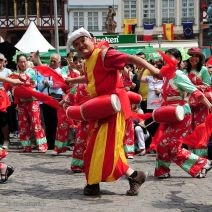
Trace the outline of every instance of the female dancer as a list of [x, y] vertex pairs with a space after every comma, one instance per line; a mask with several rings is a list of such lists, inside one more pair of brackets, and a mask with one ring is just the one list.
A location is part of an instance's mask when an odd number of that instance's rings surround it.
[[[163, 106], [168, 106], [172, 105], [174, 106], [181, 105], [183, 108], [185, 114], [185, 118], [181, 121], [177, 122], [173, 124], [160, 124], [159, 129], [161, 133], [160, 136], [155, 136], [152, 142], [157, 142], [157, 156], [156, 161], [155, 176], [159, 178], [165, 178], [170, 177], [170, 165], [172, 161], [193, 177], [201, 178], [205, 177], [208, 170], [211, 169], [211, 162], [204, 158], [198, 156], [185, 149], [181, 146], [182, 144], [181, 139], [187, 135], [192, 132], [191, 110], [189, 105], [184, 97], [185, 93], [189, 93], [193, 98], [199, 99], [207, 108], [211, 109], [212, 106], [207, 100], [203, 93], [198, 90], [191, 82], [187, 76], [178, 68], [181, 62], [182, 58], [180, 51], [174, 48], [166, 51], [166, 55], [164, 57], [168, 55], [174, 60], [178, 63], [175, 69], [174, 77], [170, 79], [166, 78], [165, 79], [162, 89]], [[164, 69], [162, 67], [161, 71]]]
[[[15, 101], [17, 102], [18, 106], [18, 116], [19, 134], [19, 138], [21, 143], [23, 147], [23, 151], [26, 152], [32, 152], [31, 142], [30, 139], [32, 135], [31, 130], [35, 137], [38, 151], [41, 152], [46, 152], [48, 148], [45, 133], [41, 125], [40, 112], [39, 102], [35, 99], [31, 97], [29, 98], [24, 97], [16, 96], [16, 93], [14, 93]], [[36, 75], [35, 71], [31, 68], [27, 68], [27, 57], [23, 54], [21, 54], [17, 56], [17, 64], [19, 76], [22, 80], [25, 83], [32, 87], [35, 87], [36, 83]]]
[[[207, 68], [203, 65], [204, 63], [205, 58], [203, 54], [199, 48], [190, 48], [187, 53], [191, 56], [188, 60], [186, 69], [184, 71], [188, 76], [188, 77], [191, 81], [198, 89], [199, 90], [205, 94], [212, 92], [212, 90], [210, 86], [210, 75]], [[202, 103], [197, 100], [199, 99], [191, 98], [195, 96], [191, 96], [190, 100], [189, 98], [192, 114], [192, 127], [193, 129], [202, 123], [204, 123], [208, 114], [209, 114], [209, 110], [207, 106], [206, 106]], [[207, 157], [208, 155], [208, 141], [205, 141], [204, 145], [200, 146], [198, 144], [193, 143], [191, 149], [192, 147], [192, 152], [198, 155], [203, 157]]]

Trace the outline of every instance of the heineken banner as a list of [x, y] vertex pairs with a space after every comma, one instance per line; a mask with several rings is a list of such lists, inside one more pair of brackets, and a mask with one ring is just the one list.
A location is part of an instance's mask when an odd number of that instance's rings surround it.
[[96, 42], [101, 41], [107, 41], [111, 44], [120, 44], [133, 43], [137, 43], [137, 40], [136, 35], [132, 34], [133, 35], [111, 35], [95, 36], [94, 38]]

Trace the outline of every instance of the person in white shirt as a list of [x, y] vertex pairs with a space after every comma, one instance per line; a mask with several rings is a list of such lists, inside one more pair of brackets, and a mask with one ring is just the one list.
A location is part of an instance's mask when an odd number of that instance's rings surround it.
[[[151, 75], [151, 76], [142, 77], [141, 80], [142, 82], [146, 82], [148, 86], [147, 103], [147, 112], [151, 112], [161, 106], [161, 99], [160, 97], [161, 89], [164, 83], [163, 84], [163, 79], [155, 75]], [[145, 120], [145, 125], [149, 125], [147, 126], [147, 130], [149, 131], [151, 137], [153, 137], [154, 136], [156, 131], [158, 128], [159, 124], [155, 122], [153, 123], [152, 123], [153, 119], [152, 118]], [[151, 143], [151, 138], [150, 141]]]
[[[54, 149], [56, 136], [56, 132], [58, 121], [57, 114], [57, 110], [54, 108], [46, 104], [42, 104], [40, 105], [41, 107], [42, 113], [44, 120], [46, 134], [48, 145], [48, 149]], [[60, 101], [62, 100], [63, 92], [61, 88], [56, 85], [54, 85], [54, 83], [51, 77], [46, 77], [40, 76], [39, 75], [40, 79], [38, 83], [38, 90], [43, 93], [47, 94]], [[54, 53], [50, 56], [50, 60], [49, 67], [53, 69], [58, 73], [61, 74], [60, 61], [61, 63], [61, 56], [58, 54]]]
[[[144, 156], [146, 153], [146, 143], [149, 137], [150, 136], [148, 131], [145, 127], [144, 122], [144, 120], [142, 120], [134, 119], [135, 143], [135, 153], [139, 155], [140, 156]], [[132, 104], [132, 110], [138, 114], [143, 114], [143, 110], [138, 107], [140, 105]]]

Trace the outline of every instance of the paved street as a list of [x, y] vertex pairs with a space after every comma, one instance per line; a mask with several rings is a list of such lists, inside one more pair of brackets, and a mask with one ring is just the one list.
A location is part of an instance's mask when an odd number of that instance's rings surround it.
[[124, 195], [128, 188], [128, 184], [127, 180], [123, 178], [116, 182], [112, 183], [102, 183], [101, 188], [102, 194], [98, 197], [87, 197], [83, 195], [82, 189], [85, 184], [84, 174], [74, 174], [69, 172], [70, 156], [70, 151], [60, 156], [52, 156], [50, 150], [46, 154], [38, 153], [20, 153], [15, 147], [9, 151], [9, 156], [4, 160], [8, 164], [15, 166], [15, 171], [9, 180], [7, 184], [0, 184], [0, 212], [21, 211], [48, 211], [55, 212], [68, 211], [72, 212], [79, 211], [107, 211], [126, 212], [130, 211], [137, 212], [173, 212], [182, 211], [186, 212], [201, 211], [212, 211], [212, 172], [208, 173], [207, 178], [203, 179], [194, 179], [185, 173], [174, 164], [171, 166], [172, 170], [172, 178], [163, 180], [153, 179], [154, 162], [155, 158], [155, 154], [149, 154], [143, 157], [137, 156], [129, 162], [133, 168], [149, 171], [149, 176], [146, 183], [142, 187], [140, 194], [134, 197], [128, 197]]

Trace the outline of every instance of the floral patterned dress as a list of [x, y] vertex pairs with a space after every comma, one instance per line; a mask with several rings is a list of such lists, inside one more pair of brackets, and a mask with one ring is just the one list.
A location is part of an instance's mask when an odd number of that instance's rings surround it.
[[[39, 101], [32, 97], [28, 98], [24, 97], [18, 97], [14, 95], [16, 101], [18, 105], [18, 118], [19, 136], [20, 142], [25, 152], [32, 152], [31, 142], [30, 138], [34, 135], [38, 151], [41, 152], [46, 152], [48, 148], [45, 132], [41, 124], [40, 112]], [[25, 83], [31, 84], [32, 88], [36, 83], [36, 73], [34, 69], [28, 68], [25, 72], [20, 75], [22, 75], [22, 79], [25, 79]]]
[[[210, 76], [206, 67], [204, 65], [200, 71], [200, 72], [195, 71], [197, 70], [191, 70], [191, 72], [187, 73], [185, 72], [188, 76], [192, 83], [202, 92], [207, 96], [207, 95], [210, 91], [211, 94], [212, 90], [210, 84]], [[207, 115], [208, 117], [209, 112], [208, 108], [204, 105], [191, 96], [190, 100], [190, 104], [192, 113], [192, 128], [194, 129], [199, 125], [205, 122]], [[197, 147], [191, 150], [196, 154], [207, 158], [208, 154], [208, 142], [206, 142], [204, 146], [195, 146]]]
[[182, 144], [181, 139], [187, 135], [192, 132], [192, 123], [191, 110], [189, 105], [184, 98], [185, 92], [190, 94], [197, 98], [200, 94], [196, 87], [192, 84], [186, 75], [181, 71], [177, 69], [176, 75], [173, 79], [169, 80], [165, 80], [162, 90], [162, 96], [164, 101], [163, 106], [175, 105], [174, 106], [180, 105], [184, 108], [185, 118], [181, 121], [175, 123], [165, 124], [161, 124], [152, 143], [157, 143], [157, 156], [156, 161], [155, 176], [159, 177], [165, 174], [170, 173], [170, 166], [171, 162], [174, 162], [193, 177], [197, 176], [197, 175], [204, 166], [206, 164], [207, 160], [198, 156], [183, 148], [182, 149]]

